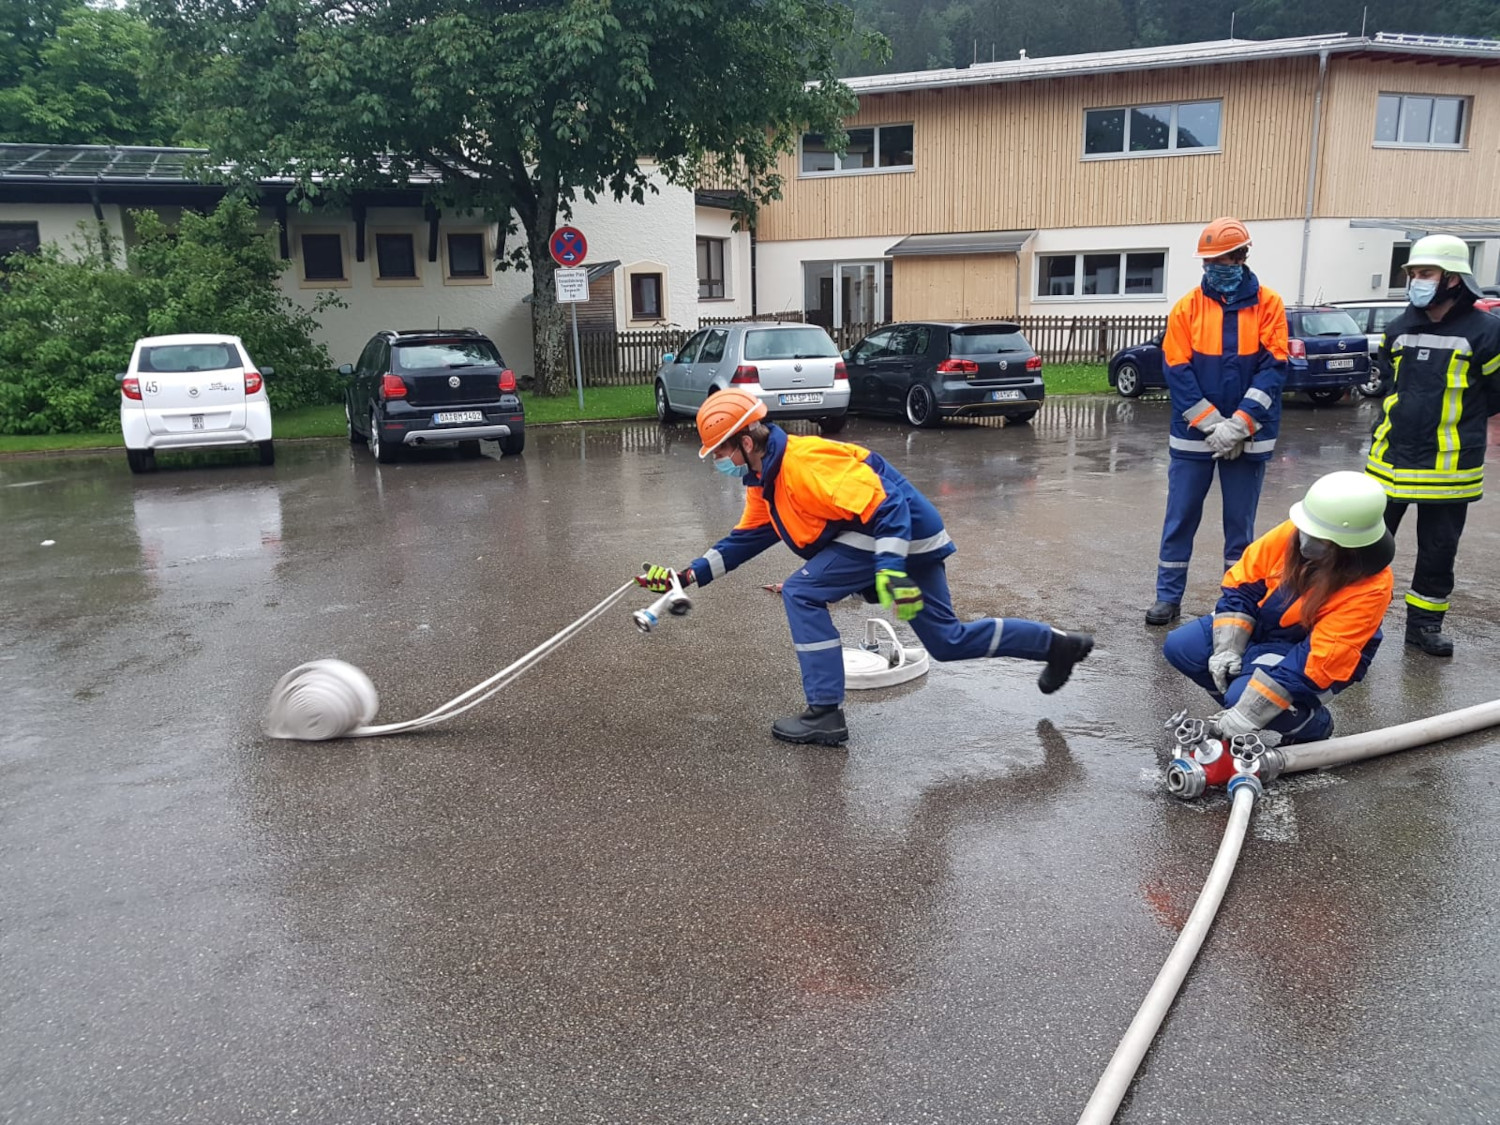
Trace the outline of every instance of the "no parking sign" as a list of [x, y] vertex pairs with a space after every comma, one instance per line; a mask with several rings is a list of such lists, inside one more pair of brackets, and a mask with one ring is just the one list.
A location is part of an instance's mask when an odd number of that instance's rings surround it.
[[587, 252], [587, 241], [582, 232], [575, 227], [563, 226], [554, 231], [549, 241], [550, 253], [556, 263], [565, 267], [573, 267], [581, 265], [585, 260]]

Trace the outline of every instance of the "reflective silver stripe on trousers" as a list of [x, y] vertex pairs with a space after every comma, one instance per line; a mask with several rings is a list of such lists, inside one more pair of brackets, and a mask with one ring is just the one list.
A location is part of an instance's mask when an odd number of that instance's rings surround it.
[[1187, 569], [1190, 563], [1186, 561], [1177, 561], [1159, 560], [1159, 566], [1168, 569]]
[[996, 618], [994, 621], [994, 632], [992, 640], [986, 653], [986, 657], [993, 657], [1001, 643], [1003, 628], [1003, 619]]
[[709, 565], [712, 578], [721, 578], [727, 572], [722, 555], [718, 550], [710, 548], [703, 556]]
[[829, 640], [800, 644], [794, 644], [794, 650], [797, 652], [812, 652], [841, 647], [841, 641], [838, 637]]
[[919, 554], [938, 549], [951, 543], [951, 538], [945, 529], [936, 534], [920, 540], [903, 540], [892, 537], [877, 539], [861, 533], [849, 531], [841, 533], [835, 537], [834, 541], [861, 550], [877, 553], [890, 553], [905, 556], [909, 553]]
[[1245, 392], [1245, 398], [1252, 400], [1264, 408], [1269, 409], [1272, 404], [1271, 396], [1265, 392], [1257, 388], [1251, 388]]

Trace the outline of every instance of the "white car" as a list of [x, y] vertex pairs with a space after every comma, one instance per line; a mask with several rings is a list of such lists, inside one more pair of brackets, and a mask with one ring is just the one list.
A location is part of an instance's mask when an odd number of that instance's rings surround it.
[[121, 422], [130, 470], [139, 473], [154, 469], [156, 451], [243, 445], [256, 445], [261, 465], [274, 464], [271, 414], [263, 380], [273, 369], [256, 367], [238, 337], [212, 334], [183, 334], [139, 339], [134, 347], [127, 372], [121, 373]]
[[1378, 356], [1386, 326], [1408, 307], [1406, 300], [1382, 299], [1366, 299], [1364, 300], [1338, 301], [1328, 303], [1333, 307], [1341, 308], [1350, 314], [1366, 335], [1371, 364], [1369, 380], [1357, 387], [1360, 394], [1366, 397], [1377, 397], [1381, 395], [1385, 373], [1382, 369]]

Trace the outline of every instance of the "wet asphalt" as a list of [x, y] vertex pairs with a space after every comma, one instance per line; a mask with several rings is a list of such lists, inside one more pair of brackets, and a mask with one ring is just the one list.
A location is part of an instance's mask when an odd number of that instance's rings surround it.
[[[937, 666], [919, 683], [851, 698], [847, 750], [789, 747], [769, 738], [769, 722], [802, 706], [780, 603], [758, 588], [795, 568], [782, 547], [697, 594], [694, 613], [643, 637], [630, 623], [633, 595], [496, 699], [440, 729], [384, 739], [300, 745], [263, 738], [258, 722], [276, 678], [305, 659], [335, 655], [365, 668], [381, 691], [381, 720], [413, 718], [484, 678], [568, 624], [649, 560], [681, 566], [735, 523], [739, 490], [700, 464], [691, 428], [639, 423], [533, 431], [521, 458], [430, 456], [388, 467], [338, 442], [281, 443], [274, 469], [227, 457], [163, 462], [160, 473], [132, 478], [119, 454], [0, 461], [0, 683], [0, 1122], [990, 1123], [1074, 1121], [1194, 903], [1227, 819], [1223, 799], [1181, 805], [1164, 794], [1168, 713], [1212, 704], [1160, 659], [1161, 632], [1146, 628], [1167, 471], [1165, 402], [1054, 399], [1031, 426], [957, 426], [933, 432], [855, 419], [843, 436], [882, 452], [937, 503], [959, 548], [948, 569], [959, 614], [1027, 616], [1097, 632], [1097, 650], [1058, 696], [1038, 694], [1034, 666], [1006, 660]], [[1220, 917], [1117, 1120], [1121, 1122], [1488, 1122], [1500, 1120], [1500, 735], [1490, 733], [1278, 784], [1261, 804]], [[1368, 681], [1334, 701], [1339, 732], [1351, 733], [1486, 701], [1500, 694], [1500, 499], [1470, 511], [1450, 618], [1460, 655], [1440, 663], [1401, 646], [1399, 603]], [[1358, 466], [1373, 406], [1289, 403], [1260, 509], [1264, 529], [1322, 472]], [[1218, 547], [1217, 498], [1209, 500], [1185, 610], [1211, 609]], [[1414, 528], [1399, 536], [1397, 591], [1410, 579]], [[868, 611], [845, 602], [834, 617], [852, 641]]]

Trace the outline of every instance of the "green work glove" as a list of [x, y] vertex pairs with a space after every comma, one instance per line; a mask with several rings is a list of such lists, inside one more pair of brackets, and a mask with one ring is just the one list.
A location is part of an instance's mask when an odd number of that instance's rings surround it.
[[[671, 589], [673, 572], [670, 568], [658, 565], [644, 564], [645, 573], [637, 576], [635, 580], [637, 584], [651, 592], [661, 594]], [[678, 581], [682, 581], [681, 575]]]
[[888, 610], [893, 610], [900, 621], [909, 621], [922, 611], [924, 604], [920, 588], [916, 586], [905, 572], [896, 570], [882, 570], [877, 572], [875, 585], [880, 604]]

